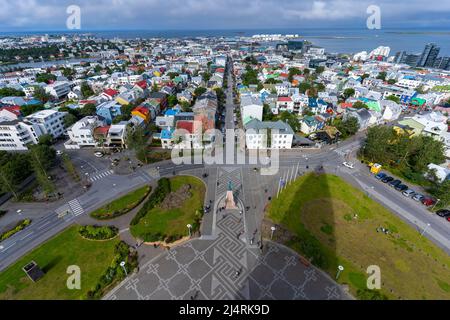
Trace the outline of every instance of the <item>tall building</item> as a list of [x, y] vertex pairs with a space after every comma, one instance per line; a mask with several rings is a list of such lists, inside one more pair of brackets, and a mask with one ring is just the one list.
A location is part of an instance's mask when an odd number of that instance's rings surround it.
[[432, 68], [438, 56], [440, 51], [440, 47], [433, 43], [428, 43], [425, 47], [420, 57], [417, 65], [420, 67], [428, 67]]

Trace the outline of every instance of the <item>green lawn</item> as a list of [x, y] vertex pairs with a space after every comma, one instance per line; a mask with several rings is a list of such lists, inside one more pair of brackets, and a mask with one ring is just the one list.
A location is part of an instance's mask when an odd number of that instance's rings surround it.
[[184, 201], [182, 206], [168, 210], [164, 210], [158, 205], [149, 211], [139, 222], [139, 223], [130, 227], [131, 232], [134, 236], [145, 240], [147, 234], [159, 234], [168, 237], [172, 237], [179, 238], [188, 234], [187, 224], [193, 224], [196, 217], [196, 212], [202, 208], [204, 202], [205, 190], [205, 186], [203, 182], [197, 178], [189, 176], [178, 176], [170, 179], [171, 192], [175, 192], [181, 187], [186, 184], [191, 184], [191, 197]]
[[[114, 257], [114, 247], [119, 242], [118, 238], [107, 241], [92, 241], [83, 239], [78, 232], [78, 225], [69, 228], [43, 244], [19, 260], [4, 271], [0, 273], [0, 300], [11, 299], [17, 300], [30, 299], [56, 299], [60, 300], [71, 299], [81, 299], [85, 297], [87, 292], [95, 286], [102, 275], [111, 264]], [[81, 270], [81, 290], [69, 290], [66, 286], [66, 282], [69, 275], [66, 271], [69, 265], [78, 265]], [[45, 271], [45, 276], [34, 284], [22, 270], [23, 266], [30, 262], [32, 259]]]
[[146, 186], [141, 188], [140, 188], [133, 191], [120, 198], [115, 200], [108, 204], [94, 211], [90, 214], [93, 218], [101, 220], [111, 219], [122, 215], [127, 213], [134, 208], [148, 195], [151, 190], [151, 186]]
[[[450, 299], [450, 257], [425, 237], [420, 237], [419, 232], [405, 223], [378, 203], [372, 200], [364, 193], [345, 182], [337, 176], [308, 174], [299, 178], [280, 194], [278, 198], [273, 200], [268, 209], [268, 218], [286, 228], [296, 237], [286, 240], [286, 244], [309, 258], [314, 257], [312, 262], [326, 271], [334, 278], [339, 264], [343, 265], [345, 269], [339, 278], [339, 282], [348, 284], [352, 293], [356, 295], [357, 289], [366, 289], [366, 270], [369, 265], [378, 265], [381, 270], [381, 293], [392, 299]], [[375, 230], [381, 226], [393, 232], [387, 235]]]

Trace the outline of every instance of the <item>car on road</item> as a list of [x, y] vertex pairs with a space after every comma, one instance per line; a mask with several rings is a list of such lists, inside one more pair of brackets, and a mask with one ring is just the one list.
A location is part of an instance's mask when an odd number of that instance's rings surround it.
[[450, 210], [448, 209], [443, 209], [436, 211], [436, 214], [441, 217], [446, 218], [450, 217]]
[[95, 152], [94, 155], [98, 158], [100, 158], [104, 156], [105, 155], [101, 152]]
[[433, 198], [429, 197], [424, 197], [421, 201], [421, 203], [425, 205], [426, 206], [431, 206], [435, 204], [436, 202], [437, 201]]
[[355, 166], [351, 163], [347, 162], [343, 162], [343, 165], [348, 168], [351, 169], [355, 168], [353, 167]]
[[381, 181], [384, 183], [388, 183], [394, 180], [394, 178], [390, 176], [386, 176], [384, 179], [383, 177]]
[[408, 190], [408, 186], [403, 184], [400, 184], [396, 186], [395, 189], [400, 192], [402, 192]]
[[417, 193], [411, 198], [414, 200], [418, 202], [422, 202], [420, 201], [425, 197], [421, 194]]
[[411, 197], [415, 194], [414, 190], [410, 189], [408, 189], [404, 191], [403, 192], [402, 194], [407, 197]]
[[375, 175], [375, 178], [379, 180], [381, 180], [385, 178], [386, 176], [387, 178], [387, 174], [383, 173], [377, 173], [379, 174]]
[[391, 187], [395, 187], [394, 188], [399, 185], [402, 184], [401, 180], [396, 179], [394, 180], [393, 180], [387, 184]]

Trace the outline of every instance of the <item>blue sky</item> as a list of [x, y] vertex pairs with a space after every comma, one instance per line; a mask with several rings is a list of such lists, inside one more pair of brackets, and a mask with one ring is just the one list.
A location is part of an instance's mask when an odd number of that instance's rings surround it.
[[366, 10], [369, 5], [378, 5], [381, 10], [382, 27], [419, 28], [423, 27], [450, 29], [450, 0], [442, 0], [438, 2], [427, 0], [68, 0], [0, 0], [0, 31], [8, 32], [23, 31], [41, 31], [62, 30], [66, 29], [67, 10], [68, 5], [78, 5], [81, 9], [81, 30], [95, 30], [148, 29], [153, 30], [180, 29], [199, 30], [224, 29], [316, 28], [342, 27], [353, 28], [365, 28], [367, 16]]

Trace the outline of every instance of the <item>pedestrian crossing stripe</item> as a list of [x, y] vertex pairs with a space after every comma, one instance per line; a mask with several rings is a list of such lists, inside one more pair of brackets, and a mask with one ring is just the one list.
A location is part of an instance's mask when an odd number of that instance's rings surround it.
[[89, 180], [92, 182], [99, 180], [108, 176], [112, 174], [113, 174], [113, 170], [109, 170], [107, 171], [101, 172], [90, 177]]
[[78, 216], [84, 213], [84, 210], [81, 205], [77, 199], [75, 199], [70, 201], [69, 200], [68, 204], [74, 216]]

